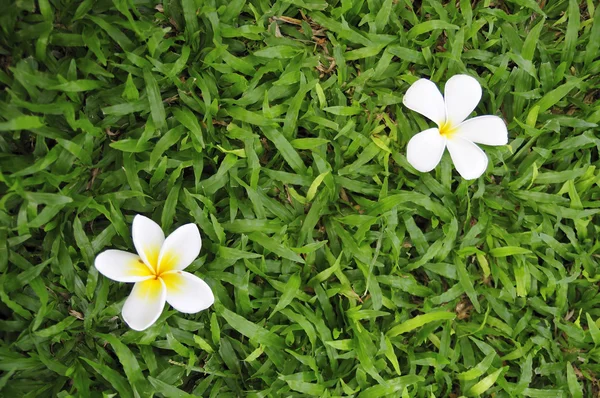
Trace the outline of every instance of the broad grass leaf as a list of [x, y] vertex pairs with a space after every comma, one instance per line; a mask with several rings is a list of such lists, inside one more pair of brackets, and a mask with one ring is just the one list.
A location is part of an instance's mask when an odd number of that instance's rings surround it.
[[271, 58], [281, 58], [286, 59], [295, 57], [302, 49], [289, 46], [281, 45], [276, 46], [268, 47], [254, 52], [254, 55], [258, 57]]
[[20, 116], [4, 122], [0, 122], [0, 131], [30, 130], [42, 127], [44, 126], [43, 120], [36, 116]]
[[570, 394], [574, 398], [583, 398], [583, 391], [581, 386], [578, 381], [577, 375], [575, 373], [573, 366], [570, 362], [567, 362], [567, 382]]
[[298, 380], [286, 380], [286, 382], [291, 389], [298, 392], [312, 396], [321, 396], [327, 389], [323, 386], [318, 384], [306, 382]]
[[150, 155], [149, 165], [148, 163], [149, 168], [153, 168], [161, 156], [172, 146], [178, 143], [185, 130], [185, 127], [180, 125], [171, 129], [164, 134], [156, 144]]
[[395, 326], [388, 330], [389, 331], [385, 334], [389, 337], [394, 337], [411, 331], [415, 329], [423, 326], [429, 323], [434, 322], [448, 320], [452, 320], [456, 318], [456, 314], [445, 311], [434, 311], [428, 313], [416, 316], [400, 324]]
[[557, 103], [576, 87], [581, 84], [581, 80], [573, 78], [569, 80], [565, 83], [552, 90], [546, 94], [537, 102], [536, 106], [539, 106], [539, 112], [541, 113], [546, 111]]
[[92, 21], [105, 31], [123, 50], [128, 51], [133, 51], [135, 45], [128, 37], [128, 36], [115, 26], [101, 17], [87, 14], [85, 17]]
[[585, 49], [585, 60], [584, 62], [585, 66], [589, 66], [596, 57], [596, 55], [600, 46], [600, 12], [594, 12], [593, 24], [590, 32], [590, 36]]
[[328, 3], [324, 0], [289, 0], [291, 4], [293, 4], [299, 7], [309, 10], [323, 10], [327, 8], [328, 7]]
[[161, 129], [166, 125], [166, 118], [165, 109], [162, 100], [162, 96], [158, 84], [154, 75], [149, 69], [145, 69], [143, 73], [150, 110], [152, 115], [152, 119], [156, 128]]
[[190, 398], [195, 396], [184, 391], [170, 384], [164, 382], [159, 379], [149, 376], [148, 380], [152, 385], [157, 392], [168, 398]]
[[62, 332], [67, 328], [73, 324], [77, 319], [73, 317], [69, 317], [47, 328], [37, 331], [36, 335], [40, 337], [45, 338], [51, 337]]
[[531, 250], [520, 247], [512, 246], [504, 246], [506, 247], [501, 247], [490, 249], [490, 254], [494, 257], [506, 257], [510, 256], [527, 254], [531, 253]]
[[202, 131], [195, 115], [187, 108], [183, 107], [184, 108], [177, 108], [172, 110], [173, 114], [178, 121], [183, 125], [192, 133], [194, 137], [202, 147], [205, 147]]
[[338, 106], [331, 106], [323, 109], [324, 111], [335, 115], [342, 116], [351, 116], [360, 114], [364, 112], [364, 110], [358, 107]]
[[181, 3], [182, 11], [185, 22], [185, 34], [188, 41], [194, 44], [196, 48], [199, 42], [197, 35], [199, 28], [198, 18], [197, 13], [197, 8], [196, 4], [194, 0], [182, 0]]
[[300, 263], [304, 263], [304, 259], [293, 251], [287, 247], [286, 247], [280, 242], [272, 238], [261, 232], [253, 232], [248, 235], [249, 239], [255, 242], [263, 247], [268, 250], [276, 254], [281, 257]]
[[561, 61], [566, 63], [567, 69], [571, 64], [575, 55], [576, 48], [579, 37], [580, 23], [580, 12], [579, 8], [580, 4], [577, 0], [569, 0], [569, 4], [567, 12], [568, 18], [567, 30], [565, 36], [565, 45], [561, 57]]
[[589, 331], [595, 346], [599, 346], [600, 344], [600, 329], [589, 314], [590, 313], [586, 313], [586, 318], [588, 326]]
[[407, 34], [409, 39], [413, 39], [422, 34], [435, 30], [457, 30], [460, 28], [456, 25], [452, 24], [442, 20], [430, 20], [418, 24], [414, 26], [409, 30]]
[[492, 364], [497, 355], [495, 352], [491, 352], [478, 364], [474, 367], [468, 370], [457, 375], [458, 380], [464, 380], [466, 381], [473, 380], [483, 375], [489, 368]]
[[68, 92], [79, 92], [95, 90], [104, 86], [104, 82], [97, 80], [93, 80], [86, 79], [80, 80], [66, 82], [49, 88], [53, 90]]
[[113, 335], [97, 333], [97, 336], [107, 341], [112, 347], [116, 354], [131, 385], [135, 387], [140, 394], [147, 394], [150, 390], [148, 383], [143, 374], [137, 359], [131, 350], [119, 339]]
[[414, 385], [423, 381], [423, 377], [415, 375], [407, 375], [392, 379], [387, 381], [386, 385], [379, 385], [373, 386], [361, 392], [358, 396], [360, 398], [381, 397], [398, 394], [399, 392], [403, 391], [408, 387]]
[[478, 298], [477, 293], [473, 285], [470, 274], [468, 272], [463, 260], [456, 258], [454, 263], [456, 267], [458, 279], [463, 289], [471, 301], [477, 312], [480, 312], [481, 310]]
[[507, 369], [505, 368], [500, 368], [494, 372], [484, 378], [468, 390], [467, 395], [472, 396], [480, 396], [488, 390], [493, 386], [500, 375], [502, 373]]
[[22, 288], [38, 277], [44, 269], [53, 259], [49, 259], [35, 266], [30, 267], [4, 283], [4, 288], [7, 293], [17, 290]]
[[237, 331], [247, 337], [256, 341], [261, 344], [275, 348], [279, 348], [280, 349], [284, 347], [284, 341], [277, 335], [252, 322], [221, 306], [216, 306], [217, 313], [222, 317], [223, 317], [228, 324]]
[[299, 274], [293, 274], [288, 280], [285, 285], [282, 296], [278, 300], [276, 305], [269, 317], [271, 317], [289, 305], [295, 297], [300, 286], [301, 282], [301, 278]]
[[127, 398], [131, 398], [134, 396], [130, 387], [125, 378], [117, 371], [108, 366], [101, 364], [89, 359], [84, 357], [80, 357], [80, 359], [87, 363], [90, 366], [101, 376], [109, 382], [112, 387], [116, 390], [121, 397]]
[[261, 129], [265, 135], [274, 145], [280, 151], [281, 155], [290, 166], [297, 174], [304, 175], [306, 174], [306, 167], [302, 159], [287, 139], [277, 129], [269, 127], [265, 127]]

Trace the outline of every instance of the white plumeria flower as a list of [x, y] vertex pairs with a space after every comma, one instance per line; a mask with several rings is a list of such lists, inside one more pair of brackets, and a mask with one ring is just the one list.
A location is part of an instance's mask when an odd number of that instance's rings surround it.
[[481, 99], [482, 91], [480, 84], [474, 78], [467, 75], [455, 75], [447, 81], [443, 97], [434, 83], [427, 79], [420, 79], [410, 86], [404, 97], [403, 102], [406, 107], [421, 114], [436, 123], [438, 127], [425, 130], [412, 137], [408, 144], [407, 151], [407, 160], [416, 169], [421, 172], [428, 172], [434, 169], [440, 161], [446, 147], [459, 174], [467, 180], [475, 179], [482, 175], [488, 166], [488, 159], [485, 153], [475, 143], [496, 146], [508, 144], [508, 134], [506, 126], [502, 119], [496, 116], [480, 116], [464, 121], [473, 111]]
[[166, 238], [159, 225], [147, 217], [136, 215], [132, 227], [132, 237], [138, 255], [118, 250], [106, 250], [96, 257], [95, 266], [104, 276], [119, 282], [134, 282], [134, 286], [122, 309], [123, 320], [133, 329], [140, 331], [150, 327], [160, 316], [166, 302], [181, 313], [195, 313], [210, 307], [214, 302], [214, 296], [209, 286], [200, 278], [183, 270], [195, 260], [201, 250], [201, 237], [196, 224], [188, 224], [181, 226]]

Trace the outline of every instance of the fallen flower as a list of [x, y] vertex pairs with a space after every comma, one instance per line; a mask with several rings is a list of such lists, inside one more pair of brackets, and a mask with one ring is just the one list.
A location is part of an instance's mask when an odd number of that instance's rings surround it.
[[147, 217], [136, 215], [132, 227], [132, 237], [138, 255], [119, 250], [108, 250], [101, 253], [96, 257], [95, 266], [101, 274], [115, 281], [135, 283], [133, 288], [122, 309], [123, 320], [133, 329], [140, 331], [153, 325], [161, 314], [166, 302], [181, 313], [195, 313], [210, 307], [214, 302], [214, 296], [209, 286], [200, 278], [183, 270], [195, 260], [201, 250], [201, 237], [196, 224], [188, 224], [181, 226], [166, 238], [160, 226]]
[[446, 147], [459, 174], [466, 179], [476, 179], [484, 173], [488, 164], [488, 159], [485, 153], [475, 144], [480, 144], [496, 146], [508, 144], [508, 132], [504, 122], [500, 117], [488, 115], [465, 120], [475, 108], [482, 96], [482, 89], [476, 79], [467, 75], [456, 75], [447, 80], [443, 97], [434, 83], [427, 79], [420, 79], [410, 86], [404, 97], [403, 102], [406, 107], [421, 114], [436, 123], [439, 127], [425, 130], [412, 137], [408, 144], [407, 151], [407, 160], [416, 169], [421, 172], [428, 172], [434, 169], [440, 161]]

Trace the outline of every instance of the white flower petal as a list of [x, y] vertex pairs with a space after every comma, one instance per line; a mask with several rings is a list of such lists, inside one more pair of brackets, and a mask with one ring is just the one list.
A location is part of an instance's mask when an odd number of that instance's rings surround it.
[[412, 137], [409, 142], [407, 148], [407, 160], [414, 168], [421, 172], [428, 172], [432, 170], [437, 166], [441, 159], [445, 149], [447, 139], [439, 133], [438, 128], [432, 128], [421, 132]]
[[172, 271], [161, 275], [167, 290], [167, 302], [175, 309], [183, 313], [195, 313], [203, 310], [211, 306], [214, 302], [214, 296], [209, 286], [203, 280], [192, 274], [184, 271]]
[[151, 270], [143, 262], [138, 255], [119, 250], [108, 250], [99, 254], [95, 260], [95, 266], [99, 272], [108, 278], [120, 282], [139, 282], [153, 277]]
[[447, 141], [447, 146], [456, 169], [463, 178], [469, 180], [479, 178], [485, 171], [488, 164], [488, 159], [485, 153], [474, 143], [456, 136]]
[[443, 96], [435, 84], [431, 81], [427, 79], [419, 79], [409, 87], [403, 99], [403, 104], [408, 108], [421, 114], [434, 122], [439, 126], [442, 126], [446, 120], [446, 110]]
[[167, 237], [162, 247], [158, 261], [160, 273], [175, 270], [180, 270], [184, 269], [194, 261], [199, 254], [201, 249], [201, 237], [198, 228], [195, 224], [185, 224], [177, 229]]
[[153, 269], [155, 269], [158, 263], [159, 254], [162, 246], [165, 240], [164, 234], [160, 226], [152, 220], [142, 215], [136, 215], [134, 218], [132, 228], [132, 238], [137, 251], [139, 255], [147, 266]]
[[506, 145], [508, 142], [508, 134], [506, 125], [500, 117], [490, 115], [477, 117], [467, 120], [458, 126], [454, 134], [469, 141], [476, 143], [495, 146], [502, 145]]
[[446, 118], [448, 123], [452, 126], [456, 126], [467, 118], [473, 111], [481, 99], [482, 94], [482, 90], [480, 85], [476, 79], [467, 75], [455, 75], [448, 80], [445, 86], [444, 96], [446, 109]]
[[123, 318], [128, 325], [133, 329], [139, 331], [146, 329], [156, 322], [163, 310], [166, 300], [166, 289], [163, 281], [159, 278], [136, 283], [130, 295], [123, 306], [122, 313]]

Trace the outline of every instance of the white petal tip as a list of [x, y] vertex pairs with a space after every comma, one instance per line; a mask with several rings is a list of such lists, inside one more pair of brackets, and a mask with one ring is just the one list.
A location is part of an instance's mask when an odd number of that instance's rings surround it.
[[147, 220], [152, 222], [154, 221], [145, 216], [140, 214], [136, 214], [134, 217], [133, 221], [135, 224], [136, 220], [138, 221]]
[[199, 229], [197, 225], [193, 223], [189, 223], [181, 226], [180, 228], [183, 228], [186, 232], [191, 233], [195, 235], [200, 236], [200, 234]]
[[184, 271], [170, 272], [163, 276], [164, 281], [167, 288], [167, 302], [174, 308], [180, 312], [188, 314], [193, 314], [205, 310], [214, 304], [215, 298], [213, 293], [210, 287], [207, 283], [197, 276]]
[[446, 146], [446, 139], [440, 135], [438, 128], [432, 128], [419, 133], [412, 137], [409, 142], [407, 148], [407, 160], [417, 171], [425, 173], [431, 171], [439, 164]]
[[475, 180], [482, 176], [483, 174], [484, 173], [476, 175], [471, 176], [465, 175], [461, 175], [461, 177], [465, 180], [470, 181]]
[[508, 131], [504, 120], [497, 116], [488, 115], [471, 118], [467, 120], [458, 126], [456, 133], [456, 136], [472, 142], [474, 143], [492, 146], [500, 146], [508, 144]]
[[115, 281], [132, 283], [141, 281], [151, 278], [151, 273], [148, 267], [140, 261], [139, 256], [131, 253], [119, 250], [110, 249], [101, 253], [95, 258], [94, 265], [98, 272], [108, 278]]
[[135, 331], [143, 331], [153, 326], [156, 322], [160, 316], [159, 312], [159, 316], [150, 323], [140, 324], [135, 321], [130, 319], [123, 314], [122, 316], [124, 321], [130, 329], [134, 330]]
[[406, 92], [402, 100], [404, 105], [408, 108], [423, 115], [437, 124], [442, 125], [445, 121], [445, 108], [443, 96], [437, 87], [432, 81], [422, 78], [413, 83]]
[[476, 78], [466, 74], [458, 74], [453, 76], [452, 75], [451, 79], [455, 79], [460, 80], [463, 82], [468, 82], [472, 84], [476, 84], [479, 85], [479, 83]]
[[135, 331], [140, 331], [140, 332], [145, 330], [152, 326], [153, 325], [149, 325], [145, 327], [140, 328], [133, 324], [131, 324], [126, 320], [128, 319], [123, 318], [125, 322], [129, 328]]
[[456, 169], [463, 179], [468, 180], [476, 179], [485, 173], [488, 165], [488, 158], [484, 151], [471, 141], [458, 137], [448, 141], [447, 146]]
[[136, 283], [132, 291], [124, 304], [122, 311], [122, 317], [126, 324], [133, 330], [140, 331], [147, 329], [157, 321], [163, 311], [166, 300], [166, 288], [163, 281], [159, 278]]
[[158, 261], [160, 271], [165, 272], [173, 270], [182, 270], [192, 263], [197, 257], [201, 251], [202, 241], [199, 229], [197, 225], [192, 223], [188, 223], [179, 227], [167, 237], [161, 249]]
[[482, 89], [477, 79], [465, 74], [453, 75], [446, 83], [444, 94], [446, 109], [447, 121], [453, 125], [457, 125], [466, 119], [476, 107], [482, 96]]
[[423, 166], [420, 162], [421, 161], [407, 156], [407, 160], [412, 167], [419, 172], [423, 173], [427, 173], [430, 172], [435, 169], [436, 166], [424, 167]]

